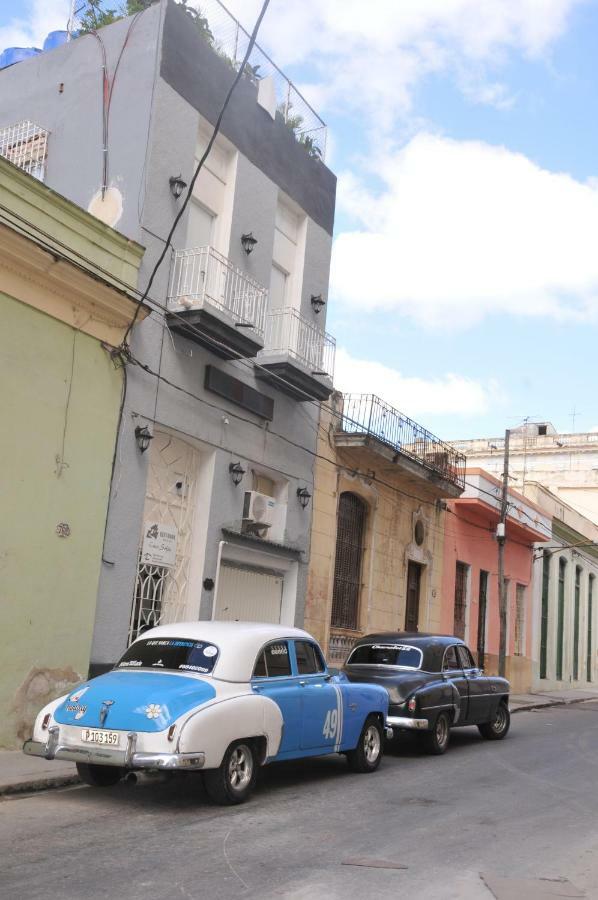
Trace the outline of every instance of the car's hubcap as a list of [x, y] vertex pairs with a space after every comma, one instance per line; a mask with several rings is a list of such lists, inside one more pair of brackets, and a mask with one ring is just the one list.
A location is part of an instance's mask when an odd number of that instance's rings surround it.
[[253, 769], [253, 764], [251, 752], [248, 747], [244, 745], [240, 745], [234, 749], [231, 755], [228, 768], [229, 772], [229, 782], [232, 788], [236, 790], [242, 790], [250, 783]]
[[497, 714], [492, 726], [495, 733], [501, 733], [504, 729], [506, 725], [506, 715], [504, 707], [501, 705], [498, 710]]
[[370, 725], [366, 730], [364, 737], [364, 751], [366, 759], [369, 763], [375, 762], [379, 756], [381, 744], [379, 731], [374, 725]]
[[446, 720], [444, 716], [440, 716], [437, 722], [436, 729], [436, 736], [438, 744], [441, 748], [444, 746], [448, 738], [448, 728]]

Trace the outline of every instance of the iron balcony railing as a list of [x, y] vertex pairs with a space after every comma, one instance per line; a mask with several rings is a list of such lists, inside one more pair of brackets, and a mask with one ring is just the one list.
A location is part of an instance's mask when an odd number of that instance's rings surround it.
[[[324, 159], [326, 150], [326, 125], [296, 87], [256, 42], [252, 50], [244, 72], [245, 76], [257, 85], [259, 81], [267, 78], [271, 80], [276, 98], [277, 110], [299, 143], [303, 144], [309, 155], [315, 158]], [[199, 24], [201, 34], [216, 53], [220, 56], [234, 69], [238, 69], [243, 59], [251, 37], [220, 0], [202, 0], [198, 7], [201, 11]]]
[[342, 413], [338, 417], [337, 431], [344, 433], [359, 434], [372, 436], [401, 454], [422, 465], [426, 468], [463, 489], [465, 485], [466, 457], [448, 444], [441, 441], [422, 427], [373, 394], [343, 394]]
[[231, 317], [235, 324], [251, 329], [264, 341], [267, 292], [265, 288], [235, 266], [225, 257], [211, 247], [201, 247], [174, 251], [168, 299], [168, 306], [172, 310], [215, 308]]
[[311, 375], [323, 376], [333, 380], [336, 343], [334, 338], [314, 325], [293, 308], [285, 308], [268, 313], [266, 320], [266, 334], [264, 350], [260, 351], [259, 357], [267, 357], [277, 355], [286, 355], [292, 357], [309, 370]]

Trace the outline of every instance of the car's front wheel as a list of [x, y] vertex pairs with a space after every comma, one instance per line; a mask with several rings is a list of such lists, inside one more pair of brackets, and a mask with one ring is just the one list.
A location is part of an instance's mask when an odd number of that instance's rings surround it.
[[372, 772], [379, 766], [383, 751], [383, 732], [381, 724], [378, 718], [372, 715], [367, 718], [360, 735], [356, 748], [346, 754], [349, 765], [352, 771], [362, 773]]
[[510, 713], [507, 705], [504, 701], [499, 704], [494, 717], [491, 721], [478, 726], [478, 730], [483, 737], [488, 740], [502, 740], [507, 734], [510, 727]]
[[230, 745], [225, 753], [221, 764], [218, 768], [204, 772], [204, 786], [211, 801], [220, 805], [230, 805], [242, 803], [248, 799], [254, 787], [257, 774], [257, 764], [254, 750], [250, 743], [243, 741], [237, 741]]
[[444, 753], [448, 747], [450, 734], [450, 721], [448, 713], [442, 711], [438, 716], [431, 730], [422, 734], [422, 743], [425, 751], [433, 755], [440, 755]]
[[76, 763], [77, 772], [82, 781], [86, 784], [97, 787], [106, 787], [115, 785], [124, 777], [124, 769], [119, 767], [82, 763]]

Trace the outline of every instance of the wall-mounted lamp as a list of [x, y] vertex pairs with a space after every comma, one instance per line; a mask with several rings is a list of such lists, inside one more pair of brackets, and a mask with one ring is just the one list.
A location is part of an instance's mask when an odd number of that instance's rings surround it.
[[143, 453], [148, 449], [153, 436], [147, 426], [135, 426], [135, 438], [140, 452]]
[[255, 246], [258, 242], [251, 232], [242, 234], [241, 239], [242, 246], [244, 250], [247, 255], [251, 254]]
[[187, 184], [182, 178], [180, 173], [178, 176], [170, 176], [169, 181], [170, 189], [172, 194], [175, 199], [179, 199], [187, 185]]
[[229, 464], [229, 471], [234, 485], [237, 486], [241, 482], [243, 478], [246, 473], [246, 471], [243, 467], [239, 461]]
[[308, 488], [302, 487], [304, 488], [298, 488], [296, 493], [299, 501], [304, 510], [308, 505], [312, 495], [307, 489]]
[[316, 295], [311, 295], [310, 301], [313, 309], [316, 314], [320, 312], [326, 303], [321, 294]]

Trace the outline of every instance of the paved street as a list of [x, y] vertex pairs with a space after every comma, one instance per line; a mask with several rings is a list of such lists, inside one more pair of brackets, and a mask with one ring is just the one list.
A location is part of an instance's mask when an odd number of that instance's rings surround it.
[[[139, 786], [123, 785], [103, 791], [77, 786], [35, 795], [7, 797], [0, 804], [1, 897], [22, 900], [55, 896], [62, 900], [196, 898], [273, 897], [294, 898], [413, 897], [445, 900], [493, 897], [480, 876], [537, 879], [544, 893], [502, 883], [499, 898], [558, 896], [598, 897], [598, 700], [587, 703], [520, 713], [513, 717], [511, 735], [501, 744], [486, 743], [473, 728], [455, 732], [446, 757], [421, 757], [410, 739], [388, 752], [379, 771], [372, 776], [349, 775], [343, 759], [332, 757], [266, 769], [253, 799], [243, 807], [224, 809], [207, 805], [198, 779]], [[404, 865], [405, 869], [342, 864], [355, 858]], [[556, 879], [568, 879], [579, 891], [565, 894], [572, 889]]]

